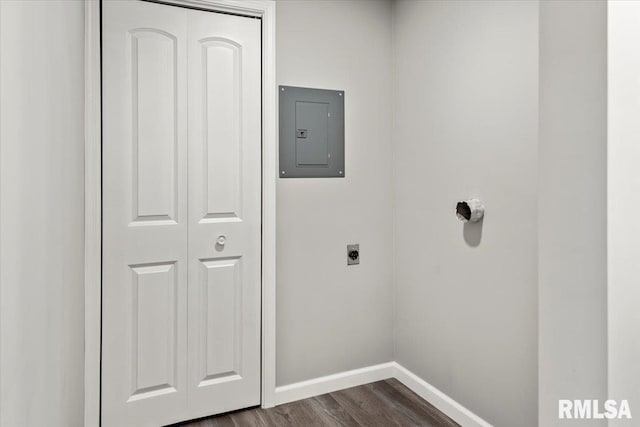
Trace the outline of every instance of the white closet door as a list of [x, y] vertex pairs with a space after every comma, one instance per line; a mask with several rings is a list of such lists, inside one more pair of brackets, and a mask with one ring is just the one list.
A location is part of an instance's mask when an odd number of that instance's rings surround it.
[[189, 406], [199, 414], [217, 413], [259, 404], [260, 400], [260, 274], [261, 252], [261, 21], [255, 19], [189, 10], [188, 14], [189, 160]]
[[[258, 404], [260, 385], [260, 203], [261, 199], [260, 20], [137, 1], [104, 1], [103, 6], [103, 262], [102, 426], [157, 426]], [[225, 244], [216, 244], [218, 237], [225, 236]]]

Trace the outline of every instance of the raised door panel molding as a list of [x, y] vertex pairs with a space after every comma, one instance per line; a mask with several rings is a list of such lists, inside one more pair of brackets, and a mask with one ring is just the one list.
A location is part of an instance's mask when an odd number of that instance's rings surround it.
[[176, 222], [178, 185], [177, 162], [178, 127], [177, 118], [177, 45], [175, 36], [160, 30], [150, 29], [136, 29], [131, 32], [132, 111], [133, 173], [133, 221], [163, 221]]
[[242, 156], [241, 152], [242, 128], [241, 114], [242, 108], [242, 49], [240, 45], [229, 39], [214, 37], [200, 40], [202, 60], [203, 116], [203, 162], [204, 181], [203, 192], [204, 221], [227, 220], [233, 218], [240, 219], [242, 207], [241, 181], [242, 171]]
[[128, 401], [130, 402], [176, 391], [177, 361], [177, 264], [173, 262], [131, 266], [132, 278], [131, 324], [132, 352], [132, 393]]
[[202, 362], [201, 366], [202, 378], [199, 387], [206, 386], [233, 380], [241, 379], [241, 368], [242, 300], [241, 257], [201, 260], [202, 271], [201, 294], [202, 310]]

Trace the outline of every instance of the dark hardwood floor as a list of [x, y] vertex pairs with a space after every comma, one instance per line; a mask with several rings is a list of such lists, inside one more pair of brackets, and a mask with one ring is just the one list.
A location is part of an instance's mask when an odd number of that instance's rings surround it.
[[403, 426], [442, 427], [459, 426], [455, 422], [430, 404], [422, 399], [394, 378], [294, 402], [269, 409], [248, 409], [180, 424], [181, 427], [263, 427], [280, 426], [303, 427], [355, 426], [370, 427]]

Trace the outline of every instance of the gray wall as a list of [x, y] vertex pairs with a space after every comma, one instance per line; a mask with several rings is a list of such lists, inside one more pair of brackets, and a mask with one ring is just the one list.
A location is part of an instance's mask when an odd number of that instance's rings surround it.
[[[395, 102], [394, 129], [395, 203], [396, 360], [404, 366], [495, 426], [537, 426], [537, 234], [538, 72], [538, 2], [474, 2], [398, 1], [395, 8], [394, 33], [395, 65], [394, 86]], [[477, 196], [487, 204], [484, 224], [463, 226], [454, 215], [456, 201]]]
[[83, 302], [84, 298], [83, 281], [83, 119], [84, 74], [83, 59], [84, 28], [83, 1], [0, 1], [0, 8], [0, 205], [0, 424], [4, 427], [78, 427], [83, 425]]
[[[386, 1], [277, 1], [277, 84], [344, 90], [346, 123], [346, 179], [279, 179], [277, 186], [277, 386], [392, 360], [392, 244], [391, 45], [391, 3]], [[346, 267], [346, 247], [347, 243], [361, 243], [361, 265], [354, 267]]]
[[[584, 421], [558, 420], [558, 399], [607, 399], [607, 313], [606, 216], [607, 203], [606, 186], [607, 73], [606, 52], [606, 2], [568, 0], [540, 3], [540, 75], [539, 216], [539, 421], [544, 426], [584, 425]], [[593, 421], [589, 425], [606, 425], [606, 421]]]

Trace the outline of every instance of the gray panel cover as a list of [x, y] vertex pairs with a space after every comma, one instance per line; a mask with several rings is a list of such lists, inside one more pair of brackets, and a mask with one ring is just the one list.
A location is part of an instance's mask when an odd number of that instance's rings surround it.
[[280, 169], [279, 176], [283, 178], [322, 177], [344, 177], [344, 91], [302, 88], [287, 86], [279, 86], [279, 161]]

